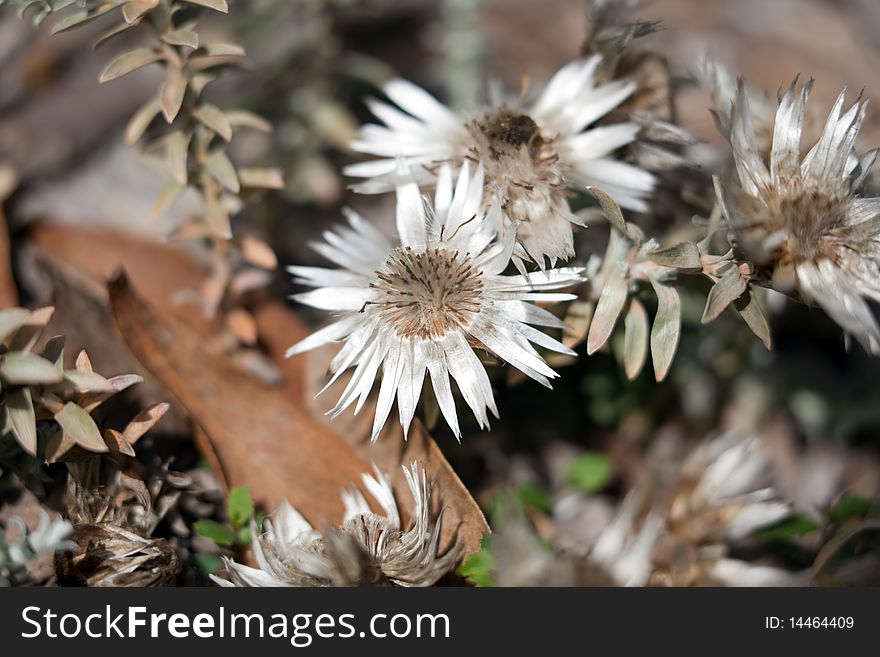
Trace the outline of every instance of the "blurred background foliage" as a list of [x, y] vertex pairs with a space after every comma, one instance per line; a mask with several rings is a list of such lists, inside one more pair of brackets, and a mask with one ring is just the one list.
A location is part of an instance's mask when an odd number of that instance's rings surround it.
[[[501, 417], [487, 433], [467, 424], [461, 445], [440, 425], [433, 436], [467, 487], [486, 511], [497, 507], [497, 495], [510, 495], [546, 537], [560, 533], [541, 524], [570, 490], [616, 498], [640, 481], [646, 467], [659, 468], [710, 436], [729, 430], [759, 433], [774, 456], [775, 486], [812, 515], [797, 518], [766, 536], [787, 549], [818, 526], [820, 512], [836, 521], [869, 515], [880, 490], [880, 362], [844, 342], [839, 328], [820, 311], [771, 295], [765, 301], [774, 342], [771, 352], [729, 311], [708, 327], [699, 323], [710, 282], [693, 277], [680, 284], [684, 323], [678, 350], [667, 378], [658, 384], [648, 366], [631, 382], [614, 356], [623, 336], [615, 334], [603, 350], [562, 365], [553, 391], [500, 377], [495, 381]], [[247, 196], [232, 225], [233, 234], [254, 233], [271, 246], [280, 263], [320, 264], [307, 244], [341, 219], [340, 208], [350, 204], [385, 231], [393, 226], [393, 198], [353, 195], [339, 171], [355, 158], [345, 146], [369, 115], [363, 100], [394, 74], [409, 78], [463, 111], [479, 106], [489, 79], [517, 90], [527, 77], [538, 83], [578, 53], [588, 30], [583, 0], [230, 0], [228, 15], [201, 12], [199, 29], [212, 40], [242, 44], [247, 54], [243, 68], [206, 88], [204, 97], [218, 106], [247, 109], [269, 120], [274, 131], [237, 133], [228, 147], [232, 161], [282, 169], [284, 188]], [[122, 141], [125, 123], [159, 83], [159, 72], [148, 66], [110, 84], [97, 86], [97, 77], [111, 58], [141, 42], [138, 29], [95, 51], [89, 45], [110, 23], [103, 19], [52, 37], [52, 16], [35, 29], [5, 8], [0, 9], [0, 176], [18, 293], [28, 307], [48, 301], [52, 286], [29, 245], [29, 227], [36, 222], [108, 229], [163, 239], [200, 210], [199, 198], [189, 194], [157, 221], [151, 208], [166, 180], [159, 169]], [[664, 53], [676, 87], [673, 108], [678, 122], [702, 140], [698, 148], [710, 154], [725, 152], [712, 125], [707, 94], [691, 83], [696, 57], [708, 48], [756, 87], [773, 93], [798, 73], [816, 77], [815, 102], [826, 108], [842, 84], [880, 98], [880, 5], [869, 0], [815, 0], [741, 1], [657, 0], [640, 9], [639, 18], [663, 21], [664, 29], [646, 40], [651, 49]], [[224, 520], [224, 501], [208, 481], [186, 501], [186, 523], [201, 522], [202, 530], [185, 543], [194, 553], [217, 554], [209, 539], [245, 530], [240, 518]], [[175, 458], [175, 469], [206, 471], [189, 441], [189, 430], [172, 412], [144, 444], [149, 454]], [[578, 234], [579, 254], [604, 253], [608, 229], [601, 222]], [[645, 228], [660, 236], [690, 222], [690, 216], [657, 216]], [[464, 572], [480, 584], [492, 581], [486, 553], [470, 559]], [[873, 109], [861, 137], [862, 149], [880, 144], [880, 113]], [[264, 295], [280, 298], [291, 292], [287, 277], [277, 271]], [[657, 301], [647, 294], [641, 299], [652, 317]], [[319, 317], [297, 310], [315, 326]]]

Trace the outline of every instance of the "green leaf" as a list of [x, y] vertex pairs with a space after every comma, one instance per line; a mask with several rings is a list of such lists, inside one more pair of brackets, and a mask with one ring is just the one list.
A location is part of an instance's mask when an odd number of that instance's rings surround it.
[[199, 36], [195, 31], [188, 29], [180, 29], [166, 33], [161, 37], [164, 42], [176, 46], [184, 46], [192, 48], [198, 48], [199, 44]]
[[648, 321], [646, 312], [643, 305], [636, 299], [632, 299], [625, 320], [624, 350], [623, 354], [624, 368], [627, 378], [631, 380], [635, 379], [641, 371], [647, 356], [648, 338]]
[[126, 22], [130, 25], [136, 22], [145, 14], [158, 6], [160, 0], [133, 0], [123, 5], [123, 16]]
[[652, 281], [652, 285], [658, 299], [658, 307], [652, 327], [650, 338], [652, 357], [656, 381], [661, 381], [666, 377], [677, 349], [681, 331], [681, 300], [678, 292], [675, 288]]
[[481, 548], [479, 552], [467, 554], [456, 571], [474, 585], [480, 587], [490, 587], [494, 586], [493, 573], [495, 569], [495, 561], [490, 549], [490, 535], [485, 535], [481, 541]]
[[212, 554], [200, 553], [194, 555], [193, 558], [198, 568], [205, 574], [215, 574], [219, 569], [222, 562], [220, 555]]
[[23, 326], [28, 323], [31, 318], [31, 312], [24, 308], [17, 307], [0, 310], [0, 341], [6, 340], [5, 338], [19, 330]]
[[8, 416], [8, 422], [16, 439], [23, 449], [32, 456], [36, 456], [37, 443], [36, 420], [30, 389], [26, 387], [5, 391], [5, 405]]
[[52, 363], [40, 356], [27, 352], [19, 352], [15, 351], [4, 355], [0, 364], [0, 378], [6, 383], [17, 385], [46, 385], [60, 383], [63, 379], [63, 372]]
[[144, 66], [158, 61], [160, 58], [159, 54], [151, 48], [144, 47], [123, 54], [112, 61], [105, 69], [99, 78], [99, 83], [104, 83], [116, 79]]
[[183, 102], [187, 87], [187, 80], [179, 70], [171, 70], [162, 85], [160, 91], [160, 102], [165, 120], [169, 124], [173, 122], [179, 112]]
[[235, 535], [230, 527], [210, 519], [202, 519], [194, 522], [194, 528], [197, 533], [215, 542], [218, 546], [225, 547], [232, 547], [235, 542]]
[[232, 128], [228, 120], [224, 114], [219, 108], [212, 104], [204, 104], [196, 110], [193, 114], [199, 121], [226, 141], [232, 140]]
[[800, 515], [792, 515], [771, 526], [763, 528], [755, 532], [755, 535], [765, 540], [776, 540], [785, 541], [815, 531], [819, 528], [818, 524], [808, 516]]
[[111, 382], [99, 374], [93, 372], [78, 370], [66, 370], [64, 373], [64, 379], [68, 383], [78, 392], [115, 392], [115, 389]]
[[237, 486], [230, 489], [227, 499], [226, 506], [226, 510], [229, 520], [234, 527], [240, 527], [247, 524], [254, 510], [254, 505], [247, 486]]
[[214, 150], [204, 162], [205, 168], [210, 175], [225, 188], [232, 192], [237, 194], [240, 190], [240, 184], [234, 168], [232, 164], [224, 152], [220, 150]]
[[588, 186], [587, 191], [593, 195], [597, 200], [605, 213], [611, 225], [624, 235], [628, 235], [626, 224], [619, 206], [607, 193], [595, 187]]
[[245, 524], [247, 525], [240, 526], [235, 533], [235, 538], [236, 544], [242, 546], [248, 546], [251, 542], [251, 529], [249, 524]]
[[697, 272], [702, 269], [701, 259], [698, 246], [694, 242], [685, 241], [666, 248], [651, 252], [647, 254], [647, 258], [659, 265], [687, 271]]
[[524, 504], [545, 512], [549, 512], [552, 507], [552, 498], [548, 492], [535, 484], [526, 483], [516, 487], [515, 492], [520, 501]]
[[77, 444], [90, 451], [97, 452], [107, 452], [108, 449], [94, 420], [86, 411], [73, 402], [67, 402], [54, 416], [66, 436], [71, 439]]
[[244, 110], [231, 110], [224, 113], [231, 126], [236, 127], [247, 127], [261, 132], [268, 133], [272, 133], [272, 126], [270, 122], [254, 113]]
[[176, 180], [172, 180], [167, 183], [160, 192], [155, 201], [153, 207], [154, 216], [158, 218], [164, 215], [168, 210], [180, 197], [187, 188]]
[[706, 324], [717, 318], [723, 310], [740, 297], [747, 290], [747, 283], [736, 265], [731, 265], [710, 290], [702, 318], [701, 323]]
[[627, 299], [628, 293], [628, 284], [621, 271], [622, 263], [614, 263], [609, 271], [594, 312], [587, 340], [587, 354], [591, 355], [604, 345], [610, 336]]
[[747, 289], [740, 298], [735, 301], [734, 305], [741, 317], [752, 331], [762, 342], [769, 351], [772, 347], [772, 339], [768, 322], [754, 291]]
[[245, 57], [246, 51], [240, 46], [230, 43], [215, 42], [201, 46], [200, 50], [205, 56], [212, 57]]
[[162, 106], [159, 98], [153, 98], [145, 103], [132, 117], [127, 124], [124, 135], [125, 142], [130, 145], [138, 141], [161, 110]]
[[837, 503], [827, 511], [828, 518], [833, 522], [838, 523], [854, 518], [859, 519], [863, 519], [869, 515], [874, 505], [873, 501], [848, 493], [844, 493]]
[[212, 9], [224, 13], [228, 13], [228, 6], [226, 0], [184, 0], [184, 2]]
[[613, 468], [611, 462], [605, 454], [598, 452], [586, 452], [575, 459], [570, 465], [567, 471], [567, 479], [570, 484], [589, 494], [594, 493], [602, 489], [610, 482], [613, 472]]
[[166, 165], [175, 181], [182, 185], [186, 185], [188, 180], [188, 173], [187, 168], [189, 143], [191, 138], [190, 134], [179, 130], [168, 135], [165, 140], [165, 159]]

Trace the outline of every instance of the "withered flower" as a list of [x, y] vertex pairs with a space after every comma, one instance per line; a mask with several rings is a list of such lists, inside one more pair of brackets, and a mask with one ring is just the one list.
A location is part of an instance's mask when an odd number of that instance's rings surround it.
[[553, 291], [580, 282], [580, 268], [558, 268], [529, 275], [501, 275], [509, 261], [510, 250], [496, 240], [492, 227], [484, 221], [480, 207], [483, 185], [482, 166], [472, 175], [466, 162], [454, 187], [450, 165], [441, 165], [433, 207], [427, 208], [415, 183], [402, 184], [397, 190], [397, 247], [352, 211], [348, 213], [350, 227], [324, 233], [325, 241], [313, 247], [341, 270], [296, 266], [288, 269], [299, 282], [318, 289], [294, 296], [301, 303], [337, 313], [336, 321], [289, 348], [288, 356], [341, 340], [344, 344], [331, 364], [331, 384], [350, 368], [355, 369], [333, 412], [337, 415], [356, 402], [356, 412], [362, 407], [381, 368], [382, 376], [372, 434], [374, 441], [384, 426], [396, 397], [400, 422], [406, 435], [428, 376], [444, 419], [458, 438], [461, 434], [451, 384], [452, 378], [481, 427], [489, 427], [489, 413], [499, 417], [489, 378], [475, 350], [486, 350], [547, 387], [556, 375], [531, 343], [562, 353], [574, 353], [558, 341], [532, 326], [561, 327], [560, 320], [534, 303], [568, 300], [573, 296]]
[[349, 175], [372, 179], [354, 188], [367, 193], [383, 192], [393, 187], [397, 176], [397, 157], [410, 165], [420, 183], [434, 182], [440, 163], [450, 163], [457, 168], [467, 161], [482, 162], [485, 168], [483, 211], [501, 234], [518, 240], [513, 262], [532, 261], [544, 268], [545, 257], [553, 267], [558, 259], [566, 260], [574, 256], [572, 223], [580, 223], [568, 205], [569, 188], [602, 187], [624, 207], [641, 211], [647, 210], [646, 200], [654, 188], [654, 177], [646, 171], [613, 157], [616, 150], [634, 141], [641, 128], [635, 121], [596, 126], [596, 122], [620, 105], [637, 87], [631, 80], [615, 80], [598, 85], [594, 77], [602, 58], [597, 55], [568, 64], [556, 73], [541, 94], [532, 101], [499, 99], [472, 116], [459, 116], [417, 86], [397, 78], [384, 86], [385, 95], [401, 109], [376, 101], [368, 101], [372, 111], [385, 125], [366, 125], [352, 146], [354, 150], [384, 158], [349, 166], [344, 171]]
[[382, 515], [373, 512], [364, 496], [357, 489], [344, 493], [345, 517], [341, 526], [318, 533], [290, 504], [281, 503], [271, 520], [267, 519], [264, 535], [253, 531], [253, 552], [259, 568], [252, 568], [225, 558], [229, 580], [212, 577], [219, 585], [246, 587], [282, 586], [322, 587], [327, 586], [430, 586], [453, 569], [459, 560], [461, 545], [453, 545], [441, 555], [439, 544], [442, 513], [435, 516], [431, 510], [431, 486], [425, 467], [414, 463], [402, 467], [413, 498], [408, 527], [403, 528], [397, 503], [389, 479], [376, 468], [374, 476], [364, 474], [361, 481], [382, 509]]
[[[165, 465], [156, 470], [147, 470], [133, 459], [133, 444], [162, 417], [168, 405], [161, 405], [140, 414], [121, 432], [110, 430], [105, 432], [110, 457], [98, 457], [72, 451], [68, 456], [67, 517], [73, 524], [73, 539], [77, 547], [56, 555], [55, 566], [59, 584], [67, 586], [116, 587], [167, 586], [174, 584], [180, 568], [180, 561], [176, 551], [164, 538], [152, 538], [153, 532], [167, 512], [175, 505], [181, 489], [189, 483], [185, 475], [168, 471]], [[102, 473], [102, 466], [109, 468], [109, 475]], [[110, 478], [105, 484], [102, 476]]]
[[860, 156], [853, 150], [868, 104], [859, 99], [843, 112], [845, 91], [840, 94], [827, 119], [820, 138], [802, 159], [799, 152], [806, 104], [812, 86], [811, 82], [798, 88], [796, 79], [781, 99], [776, 114], [768, 165], [758, 149], [748, 94], [740, 81], [731, 116], [730, 134], [735, 170], [719, 191], [719, 202], [730, 229], [735, 254], [752, 265], [751, 280], [823, 309], [850, 335], [855, 336], [869, 353], [880, 354], [880, 330], [867, 301], [880, 301], [880, 198], [864, 198], [858, 194], [878, 151], [874, 150]]

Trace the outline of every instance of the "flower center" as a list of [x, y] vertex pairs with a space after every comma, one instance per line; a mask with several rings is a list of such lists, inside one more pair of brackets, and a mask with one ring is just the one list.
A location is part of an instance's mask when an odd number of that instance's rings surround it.
[[423, 339], [439, 338], [451, 330], [469, 325], [474, 315], [480, 311], [480, 298], [483, 287], [482, 273], [474, 268], [468, 256], [442, 248], [415, 250], [405, 246], [391, 253], [371, 286], [379, 294], [371, 304], [377, 307], [382, 318], [402, 337], [417, 337]]

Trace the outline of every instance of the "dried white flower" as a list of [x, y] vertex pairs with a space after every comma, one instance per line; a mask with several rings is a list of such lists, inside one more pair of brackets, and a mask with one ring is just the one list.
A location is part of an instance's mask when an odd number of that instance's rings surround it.
[[[486, 168], [483, 209], [503, 235], [516, 238], [515, 263], [530, 259], [543, 268], [545, 256], [553, 265], [574, 255], [571, 223], [581, 223], [568, 208], [568, 189], [599, 186], [625, 208], [646, 211], [645, 199], [654, 187], [654, 177], [646, 171], [611, 157], [616, 150], [634, 141], [641, 127], [633, 121], [589, 128], [629, 97], [637, 87], [633, 81], [619, 80], [597, 85], [594, 76], [601, 58], [594, 56], [569, 64], [557, 72], [534, 102], [500, 101], [472, 116], [458, 116], [416, 85], [397, 78], [384, 87], [384, 92], [400, 109], [378, 101], [369, 101], [370, 110], [386, 125], [364, 125], [360, 138], [352, 144], [353, 150], [385, 158], [349, 166], [344, 171], [351, 176], [372, 178], [355, 189], [369, 193], [387, 191], [394, 183], [397, 166], [394, 158], [401, 157], [415, 170], [420, 183], [432, 182], [439, 163], [449, 162], [458, 167], [465, 161], [482, 162]], [[495, 206], [500, 212], [488, 211]]]
[[573, 295], [547, 292], [579, 282], [581, 269], [563, 268], [522, 276], [501, 276], [509, 261], [510, 249], [495, 240], [494, 230], [482, 215], [483, 167], [479, 167], [472, 178], [468, 163], [463, 164], [454, 192], [450, 165], [440, 167], [432, 212], [426, 206], [415, 182], [397, 187], [397, 229], [401, 243], [396, 247], [354, 212], [347, 212], [351, 227], [324, 233], [326, 241], [313, 248], [343, 269], [335, 270], [313, 267], [289, 267], [299, 283], [320, 288], [294, 297], [304, 304], [337, 313], [337, 321], [290, 348], [289, 356], [341, 339], [345, 343], [331, 364], [331, 384], [349, 367], [355, 370], [332, 413], [339, 414], [357, 400], [355, 413], [363, 407], [381, 366], [382, 376], [372, 434], [375, 441], [389, 414], [396, 395], [400, 422], [406, 433], [414, 415], [427, 372], [441, 412], [456, 436], [461, 436], [450, 379], [450, 374], [481, 427], [488, 427], [488, 411], [498, 416], [488, 375], [473, 349], [485, 349], [549, 388], [555, 374], [529, 342], [562, 353], [574, 353], [559, 342], [529, 325], [561, 328], [562, 324], [555, 316], [529, 302], [571, 300]]
[[740, 82], [731, 117], [730, 137], [736, 172], [726, 184], [719, 200], [730, 227], [735, 250], [756, 268], [752, 279], [824, 309], [849, 334], [855, 336], [869, 353], [880, 354], [880, 330], [866, 299], [880, 301], [880, 198], [862, 198], [857, 194], [876, 156], [876, 150], [857, 157], [853, 147], [865, 114], [867, 103], [859, 100], [842, 113], [845, 91], [840, 94], [828, 117], [820, 139], [804, 157], [800, 158], [800, 144], [806, 104], [812, 84], [796, 89], [796, 80], [781, 99], [776, 115], [768, 167], [757, 146], [748, 94]]
[[791, 513], [790, 505], [779, 500], [776, 492], [770, 485], [771, 459], [763, 450], [757, 437], [742, 438], [731, 432], [706, 443], [692, 454], [684, 465], [677, 493], [673, 497], [667, 520], [672, 530], [679, 533], [696, 543], [739, 539], [762, 527], [778, 522]]
[[363, 484], [382, 509], [384, 514], [375, 514], [361, 493], [355, 489], [343, 494], [345, 514], [342, 526], [319, 533], [289, 504], [282, 502], [272, 518], [265, 521], [265, 533], [260, 536], [254, 529], [253, 552], [259, 568], [253, 568], [225, 559], [229, 580], [212, 577], [221, 586], [255, 587], [272, 586], [349, 586], [365, 585], [431, 586], [458, 563], [461, 545], [454, 545], [442, 555], [438, 554], [442, 512], [434, 518], [431, 512], [431, 487], [425, 467], [414, 463], [403, 469], [413, 498], [409, 526], [403, 530], [396, 500], [389, 479], [376, 468], [374, 476], [363, 474]]

